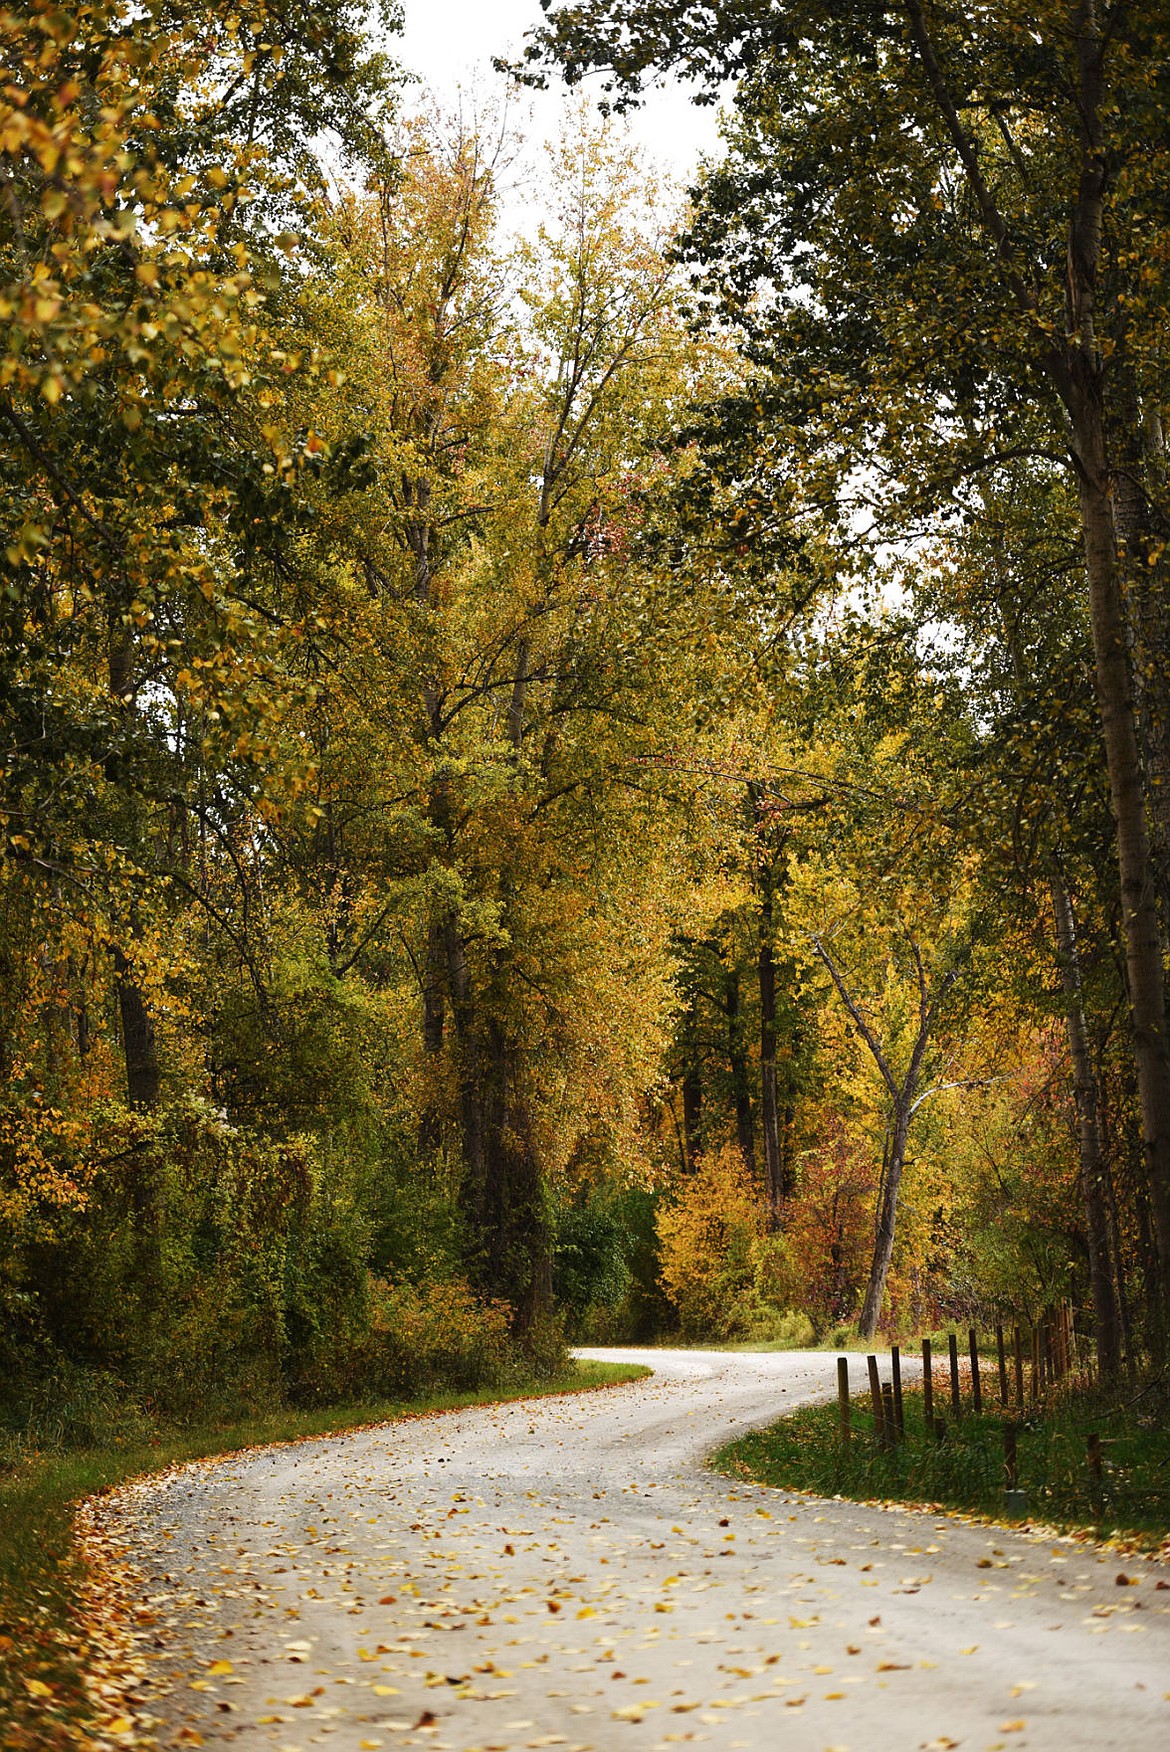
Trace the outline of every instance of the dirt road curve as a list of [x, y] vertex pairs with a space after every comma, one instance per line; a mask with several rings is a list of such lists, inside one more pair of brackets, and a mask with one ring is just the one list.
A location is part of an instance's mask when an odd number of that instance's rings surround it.
[[252, 1454], [132, 1488], [108, 1512], [144, 1575], [142, 1627], [160, 1743], [262, 1752], [362, 1752], [415, 1745], [464, 1752], [564, 1746], [582, 1752], [643, 1752], [694, 1743], [722, 1752], [878, 1752], [923, 1749], [1170, 1748], [1170, 1590], [1165, 1567], [936, 1517], [800, 1499], [733, 1484], [703, 1471], [700, 1457], [722, 1438], [833, 1387], [833, 1359], [822, 1354], [727, 1355], [591, 1352], [652, 1362], [654, 1380], [579, 1396], [465, 1411]]

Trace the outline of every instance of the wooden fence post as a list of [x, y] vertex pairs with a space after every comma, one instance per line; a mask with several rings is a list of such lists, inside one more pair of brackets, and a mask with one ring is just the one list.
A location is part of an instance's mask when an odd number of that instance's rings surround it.
[[972, 1328], [969, 1332], [969, 1351], [971, 1370], [972, 1398], [973, 1410], [976, 1415], [980, 1415], [982, 1408], [982, 1400], [979, 1367], [978, 1339], [976, 1329]]
[[840, 1433], [843, 1443], [848, 1444], [851, 1437], [851, 1409], [849, 1389], [848, 1359], [844, 1356], [839, 1356], [837, 1362], [838, 1396], [840, 1420]]
[[923, 1398], [924, 1426], [929, 1433], [933, 1425], [933, 1391], [932, 1348], [930, 1339], [923, 1338], [922, 1344]]
[[883, 1411], [883, 1438], [885, 1447], [894, 1447], [899, 1440], [892, 1384], [886, 1381], [881, 1388]]
[[949, 1333], [948, 1340], [951, 1386], [951, 1408], [954, 1419], [958, 1421], [962, 1416], [960, 1381], [957, 1344], [957, 1339], [955, 1333]]
[[883, 1405], [880, 1381], [876, 1356], [871, 1354], [866, 1357], [875, 1429], [879, 1441], [885, 1441]]
[[896, 1343], [891, 1350], [892, 1370], [892, 1388], [894, 1420], [898, 1441], [904, 1440], [905, 1432], [902, 1387], [900, 1364], [900, 1348]]

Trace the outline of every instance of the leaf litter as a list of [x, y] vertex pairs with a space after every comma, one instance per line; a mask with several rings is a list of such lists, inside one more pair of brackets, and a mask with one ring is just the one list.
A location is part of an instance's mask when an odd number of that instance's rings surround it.
[[[400, 1425], [192, 1465], [93, 1505], [86, 1541], [115, 1650], [104, 1682], [104, 1723], [94, 1748], [198, 1745], [308, 1752], [348, 1725], [362, 1749], [393, 1743], [483, 1749], [565, 1745], [583, 1752], [609, 1752], [618, 1735], [657, 1731], [665, 1744], [693, 1736], [751, 1748], [773, 1742], [770, 1713], [844, 1723], [874, 1685], [902, 1687], [923, 1748], [965, 1743], [970, 1720], [927, 1720], [941, 1664], [997, 1644], [978, 1582], [946, 1636], [919, 1602], [955, 1579], [946, 1544], [929, 1546], [933, 1570], [908, 1576], [896, 1560], [909, 1546], [886, 1512], [740, 1486], [702, 1474], [693, 1462], [727, 1424], [723, 1395], [707, 1392], [685, 1458], [626, 1447], [612, 1404], [600, 1411], [556, 1401], [451, 1414], [444, 1432]], [[979, 1707], [980, 1726], [1014, 1736], [1035, 1718], [1003, 1718], [1003, 1684]], [[689, 1383], [654, 1381], [640, 1391], [649, 1401], [694, 1400]], [[868, 1646], [876, 1658], [837, 1679], [833, 1661]], [[273, 1682], [286, 1662], [313, 1680], [287, 1695]], [[880, 1589], [883, 1612], [861, 1612], [857, 1582]], [[947, 1519], [937, 1530], [968, 1542], [979, 1533]], [[532, 1429], [542, 1436], [543, 1466], [534, 1472]], [[967, 1558], [973, 1580], [987, 1560], [980, 1551]], [[814, 1693], [809, 1682], [825, 1674], [836, 1688]], [[519, 1699], [533, 1713], [522, 1719], [506, 1714]], [[590, 1717], [612, 1726], [588, 1739]], [[1068, 1562], [1068, 1543], [1053, 1551], [1052, 1564]]]

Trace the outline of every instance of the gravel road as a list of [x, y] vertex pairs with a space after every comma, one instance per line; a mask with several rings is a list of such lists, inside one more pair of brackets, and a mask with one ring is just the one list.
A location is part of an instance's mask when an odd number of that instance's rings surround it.
[[723, 1439], [834, 1389], [834, 1359], [822, 1353], [722, 1354], [659, 1350], [583, 1354], [652, 1364], [653, 1380], [579, 1395], [429, 1416], [197, 1466], [123, 1491], [102, 1511], [108, 1533], [127, 1549], [142, 1582], [138, 1634], [149, 1671], [144, 1696], [163, 1746], [233, 1747], [238, 1752], [365, 1752], [405, 1746], [488, 1752], [563, 1746], [581, 1752], [657, 1752], [692, 1743], [720, 1752], [901, 1752], [916, 1749], [1170, 1748], [1170, 1569], [1003, 1529], [740, 1486], [703, 1470], [702, 1456]]

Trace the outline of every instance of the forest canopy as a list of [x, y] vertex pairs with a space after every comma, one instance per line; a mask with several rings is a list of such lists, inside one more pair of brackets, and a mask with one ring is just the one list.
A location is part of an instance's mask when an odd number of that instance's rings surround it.
[[1170, 908], [1167, 400], [1169, 30], [1161, 6], [671, 5], [645, 0], [550, 5], [518, 74], [548, 83], [600, 71], [610, 112], [673, 68], [725, 103], [722, 143], [686, 199], [638, 160], [620, 118], [567, 94], [560, 133], [535, 169], [498, 106], [456, 115], [410, 101], [392, 53], [398, 15], [357, 4], [46, 5], [1, 15], [7, 75], [0, 97], [0, 492], [5, 506], [0, 687], [0, 1444], [48, 1427], [65, 1398], [79, 1438], [109, 1414], [183, 1418], [210, 1404], [303, 1401], [553, 1368], [566, 1339], [802, 1342], [965, 1319], [1029, 1321], [1066, 1298], [1103, 1374], [1164, 1347], [1170, 1292], [1170, 1085], [1165, 984]]

